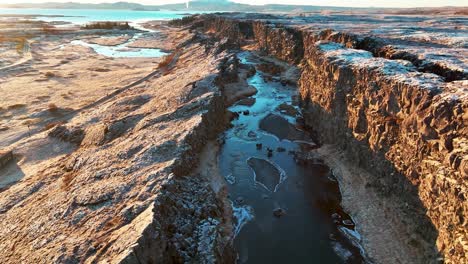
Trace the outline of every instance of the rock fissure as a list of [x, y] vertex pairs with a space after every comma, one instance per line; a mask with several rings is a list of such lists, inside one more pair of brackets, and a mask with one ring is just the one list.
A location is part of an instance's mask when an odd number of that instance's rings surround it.
[[[405, 61], [414, 66], [413, 70], [424, 73], [431, 73], [441, 77], [446, 82], [468, 80], [468, 72], [462, 69], [449, 66], [440, 61], [427, 59], [422, 55], [404, 49], [393, 44], [394, 41], [377, 36], [362, 36], [353, 33], [338, 31], [330, 28], [314, 30], [307, 29], [305, 30], [298, 27], [297, 23], [290, 23], [288, 26], [280, 22], [276, 23], [270, 22], [273, 20], [281, 20], [284, 18], [267, 15], [252, 15], [246, 18], [236, 18], [232, 19], [228, 16], [205, 15], [202, 19], [205, 31], [217, 34], [225, 34], [229, 32], [228, 38], [234, 43], [238, 45], [241, 39], [258, 41], [259, 47], [270, 54], [287, 61], [297, 64], [303, 59], [306, 51], [306, 46], [319, 41], [328, 41], [341, 44], [347, 48], [366, 51], [373, 57], [399, 61]], [[201, 24], [194, 24], [198, 26]]]
[[468, 157], [466, 121], [468, 106], [464, 90], [467, 84], [466, 73], [425, 62], [408, 53], [396, 51], [377, 38], [363, 37], [331, 30], [316, 30], [292, 23], [286, 26], [278, 26], [273, 20], [281, 20], [281, 16], [274, 18], [264, 15], [207, 15], [198, 17], [203, 23], [203, 30], [216, 36], [235, 39], [236, 46], [252, 45], [259, 50], [300, 67], [301, 75], [299, 81], [301, 105], [306, 125], [312, 130], [322, 144], [332, 144], [345, 151], [347, 157], [378, 177], [366, 179], [366, 186], [376, 188], [382, 195], [393, 197], [403, 205], [400, 212], [407, 220], [408, 233], [420, 238], [417, 243], [424, 255], [418, 261], [436, 261], [439, 250], [447, 263], [459, 263], [467, 260], [468, 240], [466, 217], [468, 206], [465, 201], [468, 173], [465, 161]]
[[[0, 253], [4, 262], [13, 263], [231, 263], [248, 260], [248, 252], [235, 252], [234, 239], [246, 222], [253, 219], [252, 208], [244, 204], [249, 197], [237, 197], [233, 203], [228, 198], [228, 188], [218, 169], [218, 153], [227, 139], [218, 136], [237, 120], [230, 131], [236, 136], [230, 146], [249, 148], [245, 153], [231, 153], [233, 174], [225, 175], [229, 184], [235, 184], [237, 175], [249, 175], [248, 165], [258, 176], [253, 178], [268, 192], [260, 200], [270, 200], [287, 186], [292, 203], [317, 203], [323, 217], [333, 222], [317, 241], [324, 244], [331, 260], [346, 259], [360, 263], [369, 260], [376, 263], [466, 263], [468, 248], [467, 220], [468, 134], [467, 70], [447, 54], [459, 48], [451, 44], [429, 43], [421, 44], [412, 39], [389, 38], [383, 33], [355, 29], [356, 33], [339, 27], [322, 26], [311, 17], [233, 13], [194, 16], [176, 23], [180, 28], [159, 25], [162, 35], [173, 37], [173, 55], [167, 57], [166, 66], [80, 109], [80, 115], [67, 116], [68, 123], [58, 122], [11, 145], [14, 152], [0, 153], [0, 168], [16, 177], [0, 194]], [[270, 220], [284, 225], [301, 207], [284, 207], [281, 200], [273, 209], [264, 207]], [[272, 105], [254, 128], [242, 122], [259, 113], [255, 107], [266, 108]], [[271, 93], [267, 99], [261, 97], [271, 84], [280, 90], [298, 86], [293, 93]], [[280, 164], [300, 168], [303, 178], [285, 174]], [[436, 45], [443, 50], [436, 56], [421, 48]], [[286, 232], [301, 235], [303, 230], [286, 228]], [[246, 153], [259, 154], [261, 158], [245, 158]], [[243, 111], [231, 112], [226, 110], [233, 105]], [[265, 84], [258, 90], [250, 81]], [[441, 64], [440, 56], [454, 60]], [[305, 236], [320, 236], [316, 231]], [[46, 111], [58, 111], [57, 105]], [[304, 218], [304, 225], [314, 222]], [[257, 140], [266, 135], [267, 142]]]

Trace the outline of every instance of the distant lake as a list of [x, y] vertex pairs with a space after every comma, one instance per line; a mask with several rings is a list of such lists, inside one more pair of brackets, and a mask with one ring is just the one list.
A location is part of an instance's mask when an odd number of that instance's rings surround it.
[[[49, 9], [5, 8], [0, 8], [0, 17], [3, 15], [38, 15], [37, 19], [49, 22], [52, 21], [61, 21], [70, 22], [76, 24], [83, 24], [92, 21], [129, 21], [129, 22], [153, 20], [167, 20], [176, 18], [180, 18], [187, 14], [205, 13], [207, 12], [187, 11], [146, 11], [124, 10], [109, 10], [87, 9]], [[53, 16], [64, 16], [62, 17], [51, 17]]]

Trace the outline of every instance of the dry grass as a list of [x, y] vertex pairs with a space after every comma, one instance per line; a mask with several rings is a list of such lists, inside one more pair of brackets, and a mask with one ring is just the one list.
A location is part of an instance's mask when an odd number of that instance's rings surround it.
[[163, 57], [162, 61], [158, 64], [159, 68], [164, 68], [168, 66], [172, 61], [175, 55], [175, 53], [174, 52], [170, 54]]
[[46, 72], [45, 75], [45, 77], [50, 78], [56, 77], [56, 74], [52, 72]]
[[24, 38], [20, 38], [17, 43], [16, 46], [16, 50], [19, 54], [23, 54], [24, 52], [24, 50], [26, 46], [27, 40]]
[[55, 35], [59, 32], [58, 31], [54, 26], [47, 24], [46, 24], [42, 26], [42, 31], [44, 34], [51, 35]]
[[65, 93], [61, 93], [63, 94], [60, 94], [62, 98], [67, 100], [71, 99], [69, 95], [70, 94]]
[[177, 50], [163, 57], [162, 60], [158, 65], [159, 68], [166, 68], [175, 60], [176, 56], [179, 51], [180, 50]]
[[28, 40], [31, 36], [24, 35], [26, 36], [0, 36], [0, 43], [13, 43], [15, 44], [15, 48], [18, 54], [23, 54]]
[[134, 28], [130, 26], [128, 22], [114, 22], [108, 21], [106, 22], [96, 22], [88, 24], [82, 27], [82, 29], [105, 29], [110, 30], [114, 29], [123, 30], [129, 30], [134, 29]]
[[56, 112], [58, 111], [58, 107], [53, 103], [50, 103], [48, 106], [48, 111], [52, 112]]
[[121, 218], [122, 217], [115, 216], [117, 217], [112, 218], [110, 221], [106, 222], [104, 229], [110, 229], [121, 225], [123, 221]]
[[22, 122], [23, 125], [30, 126], [35, 125], [41, 122], [43, 120], [39, 118], [31, 118], [33, 119], [28, 119]]
[[74, 179], [75, 175], [75, 173], [71, 172], [69, 172], [65, 174], [62, 179], [62, 183], [60, 187], [63, 190], [68, 190], [72, 180]]
[[61, 125], [65, 124], [67, 122], [61, 121], [57, 121], [55, 122], [51, 122], [46, 124], [44, 128], [45, 131], [50, 130], [50, 129], [55, 127]]
[[194, 22], [196, 18], [196, 16], [186, 16], [180, 19], [174, 19], [168, 22], [169, 25], [172, 26], [178, 26], [176, 27], [184, 26], [190, 24]]
[[18, 103], [19, 104], [15, 104], [8, 106], [8, 110], [12, 110], [26, 107], [26, 104]]
[[98, 72], [108, 72], [112, 70], [105, 68], [100, 68], [96, 67], [94, 68], [90, 68], [87, 70]]

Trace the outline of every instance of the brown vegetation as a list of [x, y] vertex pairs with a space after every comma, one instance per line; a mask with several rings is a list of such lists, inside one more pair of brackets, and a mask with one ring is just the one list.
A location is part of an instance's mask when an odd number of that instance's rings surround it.
[[32, 37], [33, 36], [28, 35], [12, 36], [10, 36], [0, 35], [0, 43], [13, 43], [15, 46], [16, 50], [18, 53], [19, 54], [23, 54], [25, 49], [26, 48], [28, 39]]
[[16, 44], [15, 45], [16, 50], [18, 53], [19, 54], [23, 54], [26, 46], [28, 37], [24, 36], [16, 37], [10, 37], [0, 36], [0, 43], [4, 42], [8, 42]]
[[58, 111], [58, 107], [53, 103], [50, 103], [48, 106], [48, 110], [51, 112], [56, 112]]
[[95, 22], [87, 24], [81, 28], [84, 29], [106, 29], [110, 30], [114, 29], [123, 30], [129, 30], [134, 29], [134, 28], [130, 26], [128, 22], [115, 22], [108, 21], [104, 22]]
[[47, 78], [52, 78], [56, 76], [55, 73], [51, 72], [46, 72], [45, 75]]
[[26, 104], [25, 104], [17, 103], [19, 104], [15, 104], [8, 106], [8, 110], [12, 110], [26, 107]]
[[53, 26], [48, 24], [44, 24], [42, 27], [42, 30], [44, 34], [50, 35], [54, 35], [58, 33], [58, 30]]
[[51, 122], [46, 124], [44, 128], [44, 130], [50, 130], [50, 129], [60, 125], [62, 125], [66, 123], [63, 121], [57, 121], [55, 122]]
[[117, 217], [115, 217], [111, 219], [107, 222], [106, 223], [104, 227], [105, 230], [120, 226], [122, 224], [123, 220], [121, 217], [115, 216]]
[[71, 172], [69, 172], [65, 174], [62, 179], [61, 189], [64, 190], [68, 190], [69, 187], [71, 182], [74, 178], [75, 177], [75, 173]]
[[40, 119], [34, 118], [32, 119], [28, 119], [22, 122], [23, 125], [29, 126], [34, 125], [41, 121]]
[[195, 18], [195, 16], [186, 16], [180, 19], [174, 19], [168, 22], [169, 25], [172, 26], [183, 26], [191, 23], [194, 22]]
[[24, 52], [24, 50], [26, 46], [27, 41], [26, 38], [19, 38], [16, 45], [16, 50], [19, 54], [23, 54]]
[[161, 62], [160, 62], [158, 66], [160, 67], [158, 68], [165, 68], [169, 66], [175, 57], [176, 53], [177, 52], [172, 52], [172, 53], [167, 55], [163, 57]]

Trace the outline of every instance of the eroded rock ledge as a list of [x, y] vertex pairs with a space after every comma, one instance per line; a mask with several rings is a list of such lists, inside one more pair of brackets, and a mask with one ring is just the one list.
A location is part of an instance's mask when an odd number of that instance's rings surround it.
[[[230, 82], [232, 75], [237, 75], [237, 61], [212, 39], [210, 48], [200, 43], [205, 40], [187, 31], [181, 31], [185, 38], [180, 40], [171, 62], [137, 85], [119, 93], [114, 93], [68, 122], [19, 141], [12, 145], [17, 160], [42, 162], [40, 172], [26, 174], [23, 179], [0, 193], [0, 254], [3, 263], [178, 263], [187, 262], [210, 263], [218, 261], [229, 263], [234, 260], [231, 243], [230, 208], [225, 205], [226, 194], [211, 187], [211, 178], [196, 171], [200, 153], [209, 140], [214, 139], [227, 126], [226, 104], [221, 84]], [[21, 168], [11, 161], [11, 169], [22, 173]]]
[[[423, 263], [436, 262], [439, 257], [434, 250], [434, 243], [447, 264], [468, 262], [468, 243], [467, 224], [468, 144], [467, 135], [468, 109], [466, 63], [455, 66], [428, 58], [423, 55], [432, 51], [443, 52], [460, 50], [466, 55], [465, 44], [454, 46], [446, 45], [441, 50], [438, 43], [417, 43], [411, 48], [398, 46], [406, 40], [396, 38], [389, 41], [378, 35], [374, 36], [368, 32], [352, 33], [345, 28], [333, 29], [320, 27], [304, 18], [291, 19], [287, 17], [266, 15], [224, 14], [220, 15], [205, 15], [197, 18], [190, 27], [208, 32], [237, 47], [248, 45], [278, 58], [300, 66], [302, 73], [299, 83], [303, 112], [306, 124], [322, 143], [333, 144], [345, 150], [347, 156], [374, 175], [373, 179], [367, 179], [366, 187], [375, 187], [384, 195], [396, 197], [402, 203], [403, 220], [421, 241], [414, 242], [423, 248], [424, 256], [414, 261]], [[457, 55], [445, 54], [448, 62]]]

